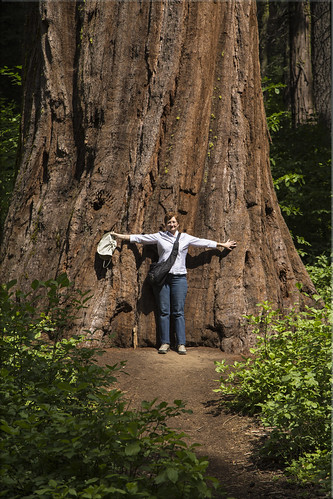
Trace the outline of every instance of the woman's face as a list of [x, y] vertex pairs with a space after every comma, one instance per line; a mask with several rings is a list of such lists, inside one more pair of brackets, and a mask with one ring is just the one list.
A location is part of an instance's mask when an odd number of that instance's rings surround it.
[[174, 217], [173, 217], [167, 222], [166, 227], [167, 225], [167, 230], [174, 235], [177, 230], [179, 226], [179, 225], [176, 218]]

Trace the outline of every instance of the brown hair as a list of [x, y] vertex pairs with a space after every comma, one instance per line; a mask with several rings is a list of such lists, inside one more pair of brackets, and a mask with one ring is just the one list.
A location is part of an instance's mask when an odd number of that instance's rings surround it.
[[169, 212], [165, 214], [164, 221], [165, 226], [169, 220], [174, 217], [175, 217], [178, 223], [179, 223], [178, 216], [179, 215], [175, 212]]

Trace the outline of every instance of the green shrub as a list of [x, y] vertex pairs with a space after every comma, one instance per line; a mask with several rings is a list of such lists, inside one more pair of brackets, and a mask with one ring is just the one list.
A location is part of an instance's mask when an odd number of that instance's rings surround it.
[[278, 131], [272, 132], [271, 157], [271, 170], [278, 199], [282, 212], [300, 255], [308, 263], [313, 264], [317, 256], [325, 253], [328, 257], [331, 247], [330, 233], [331, 229], [331, 138], [330, 131], [321, 124], [309, 123], [293, 128], [288, 118], [283, 118]]
[[[331, 331], [328, 308], [318, 309], [309, 307], [303, 312], [294, 311], [284, 317], [280, 317], [278, 312], [273, 310], [268, 303], [263, 303], [262, 312], [258, 317], [249, 316], [249, 320], [256, 326], [254, 333], [258, 335], [257, 346], [251, 350], [252, 356], [229, 367], [223, 362], [216, 362], [216, 371], [222, 374], [219, 381], [220, 387], [215, 390], [223, 395], [227, 406], [251, 415], [258, 415], [268, 430], [268, 436], [261, 450], [261, 456], [286, 465], [288, 472], [294, 474], [299, 480], [324, 481], [328, 482], [330, 470], [331, 414]], [[309, 472], [305, 473], [305, 462]]]
[[328, 306], [330, 304], [332, 296], [332, 267], [330, 261], [330, 259], [324, 254], [317, 257], [314, 265], [306, 265], [306, 268], [317, 291], [317, 292], [323, 299]]
[[290, 111], [286, 106], [284, 89], [286, 85], [278, 81], [284, 76], [274, 67], [271, 77], [264, 77], [262, 81], [262, 88], [267, 119], [267, 125], [271, 136], [270, 155], [271, 172], [280, 207], [300, 256], [308, 263], [313, 264], [317, 256], [324, 253], [328, 256], [330, 252], [331, 244], [329, 235], [331, 230], [331, 134], [329, 128], [322, 123], [312, 120], [294, 128]]
[[[114, 497], [199, 498], [212, 497], [212, 491], [219, 487], [216, 480], [206, 475], [207, 461], [196, 457], [193, 446], [188, 446], [184, 441], [184, 434], [176, 432], [167, 426], [167, 420], [186, 411], [181, 401], [176, 400], [172, 406], [164, 402], [142, 402], [141, 410], [131, 411], [126, 408], [121, 392], [113, 387], [119, 366], [98, 366], [97, 359], [100, 350], [85, 347], [85, 338], [64, 339], [65, 313], [61, 311], [61, 305], [67, 304], [64, 310], [73, 318], [68, 305], [77, 310], [86, 304], [87, 295], [75, 295], [67, 278], [64, 274], [56, 280], [43, 283], [34, 280], [31, 293], [10, 293], [16, 281], [0, 287], [1, 369], [0, 395], [3, 403], [0, 410], [1, 450], [3, 461], [1, 472], [2, 489], [0, 497], [23, 498], [65, 498], [70, 497], [93, 498]], [[42, 299], [46, 312], [36, 311]], [[51, 335], [54, 341], [47, 339]]]

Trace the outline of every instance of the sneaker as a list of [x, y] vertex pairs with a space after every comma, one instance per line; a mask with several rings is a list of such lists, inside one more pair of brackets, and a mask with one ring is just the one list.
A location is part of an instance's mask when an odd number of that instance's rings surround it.
[[178, 353], [181, 355], [186, 355], [187, 351], [186, 353], [186, 349], [184, 345], [179, 345], [178, 348]]
[[170, 347], [170, 345], [168, 344], [162, 344], [159, 349], [158, 352], [160, 354], [165, 354], [169, 351]]

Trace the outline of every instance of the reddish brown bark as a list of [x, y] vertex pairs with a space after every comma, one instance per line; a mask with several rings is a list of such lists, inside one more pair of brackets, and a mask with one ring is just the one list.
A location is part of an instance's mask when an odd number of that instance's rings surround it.
[[220, 241], [229, 237], [238, 241], [237, 249], [227, 256], [216, 250], [204, 252], [189, 250], [189, 291], [186, 308], [188, 344], [219, 346], [226, 351], [243, 352], [251, 341], [243, 315], [256, 312], [256, 303], [267, 300], [284, 310], [304, 300], [294, 285], [300, 281], [309, 293], [313, 287], [296, 252], [278, 206], [271, 179], [266, 124], [261, 90], [255, 1], [201, 2], [176, 1], [172, 2], [104, 2], [89, 0], [84, 3], [47, 1], [42, 3], [31, 24], [31, 34], [34, 38], [26, 78], [21, 167], [6, 227], [6, 234], [2, 249], [1, 278], [18, 277], [21, 282], [52, 277], [65, 270], [79, 289], [92, 289], [94, 295], [77, 328], [96, 330], [95, 337], [111, 337], [114, 345], [131, 346], [133, 330], [140, 345], [155, 345], [156, 339], [153, 295], [145, 280], [153, 249], [126, 244], [114, 254], [111, 268], [105, 272], [96, 254], [97, 241], [106, 230], [129, 233], [158, 231], [166, 210], [176, 209], [180, 216], [182, 228], [192, 234]]

